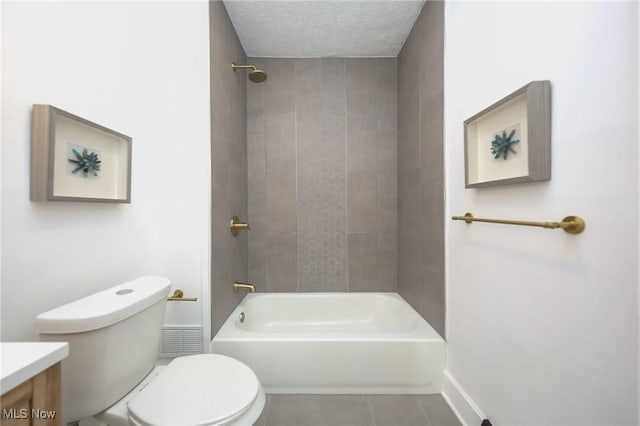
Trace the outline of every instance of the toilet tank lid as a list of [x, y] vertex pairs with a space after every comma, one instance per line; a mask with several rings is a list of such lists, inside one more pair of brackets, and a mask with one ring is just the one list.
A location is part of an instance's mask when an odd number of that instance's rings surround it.
[[36, 328], [40, 334], [62, 334], [84, 332], [103, 328], [121, 321], [137, 313], [166, 298], [169, 292], [170, 282], [167, 278], [156, 276], [144, 276], [91, 295], [38, 315], [36, 319]]

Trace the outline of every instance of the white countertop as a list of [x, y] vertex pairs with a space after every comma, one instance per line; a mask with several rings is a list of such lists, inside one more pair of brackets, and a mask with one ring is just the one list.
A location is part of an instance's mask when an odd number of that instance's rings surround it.
[[0, 394], [3, 394], [55, 364], [68, 356], [69, 352], [69, 346], [67, 342], [0, 342]]

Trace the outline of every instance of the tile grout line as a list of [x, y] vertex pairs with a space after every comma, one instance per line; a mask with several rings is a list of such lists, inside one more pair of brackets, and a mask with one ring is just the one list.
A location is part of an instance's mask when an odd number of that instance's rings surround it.
[[265, 415], [264, 419], [263, 426], [269, 426], [269, 420], [271, 404], [271, 395], [265, 394], [265, 398], [266, 398], [264, 410], [265, 410]]
[[344, 126], [344, 141], [345, 167], [344, 171], [345, 175], [344, 186], [344, 196], [345, 216], [344, 214], [345, 226], [344, 230], [345, 232], [346, 255], [344, 260], [345, 264], [346, 274], [345, 280], [346, 284], [346, 292], [350, 292], [350, 287], [349, 260], [350, 256], [349, 243], [349, 206], [348, 202], [349, 198], [348, 188], [349, 180], [348, 166], [349, 162], [348, 149], [349, 137], [348, 126], [349, 118], [348, 109], [349, 105], [348, 100], [349, 93], [348, 74], [348, 59], [343, 59], [344, 69], [344, 109], [345, 113]]
[[369, 397], [371, 396], [369, 395], [365, 395], [365, 399], [366, 399], [370, 414], [373, 421], [373, 426], [378, 426], [376, 420], [372, 405]]
[[433, 426], [429, 417], [427, 414], [426, 410], [425, 410], [420, 401], [417, 397], [416, 400], [416, 401], [420, 410], [423, 414], [425, 418], [427, 421], [427, 426]]
[[[267, 156], [268, 144], [267, 121], [266, 100], [268, 83], [267, 81], [262, 89], [262, 95], [260, 101], [260, 106], [263, 116], [263, 126], [262, 128], [264, 136], [264, 156], [263, 158], [264, 162], [265, 200], [262, 213], [265, 217], [267, 216], [268, 196], [268, 177]], [[271, 284], [270, 280], [268, 251], [270, 236], [269, 227], [265, 225], [265, 251], [263, 259], [265, 263], [265, 291], [269, 291], [271, 288]], [[247, 86], [249, 83], [247, 79]]]
[[298, 68], [301, 61], [294, 59], [292, 61], [294, 82], [293, 83], [294, 136], [295, 154], [294, 166], [295, 180], [296, 226], [296, 248], [295, 252], [296, 256], [296, 292], [300, 292], [301, 277], [300, 270], [300, 258], [299, 254], [300, 244], [300, 223], [299, 219], [300, 215], [299, 189], [299, 178], [298, 167], [299, 163], [298, 140], [298, 88]]

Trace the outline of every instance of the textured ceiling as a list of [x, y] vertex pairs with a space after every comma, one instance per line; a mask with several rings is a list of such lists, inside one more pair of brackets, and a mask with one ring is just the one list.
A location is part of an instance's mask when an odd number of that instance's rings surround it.
[[423, 6], [424, 0], [407, 1], [387, 0], [370, 1], [366, 0], [335, 0], [329, 1], [315, 0], [280, 1], [260, 0], [223, 0], [246, 54], [250, 57], [382, 57], [397, 56], [405, 41]]

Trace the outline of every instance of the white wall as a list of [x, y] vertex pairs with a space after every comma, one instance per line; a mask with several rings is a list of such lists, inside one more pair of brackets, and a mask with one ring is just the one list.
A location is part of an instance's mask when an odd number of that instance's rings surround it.
[[[165, 275], [188, 296], [202, 297], [201, 288], [208, 288], [209, 190], [209, 88], [208, 9], [206, 1], [184, 2], [88, 2], [2, 2], [2, 340], [26, 340], [35, 338], [34, 317], [42, 311], [144, 274]], [[122, 205], [61, 202], [35, 203], [29, 201], [30, 112], [34, 103], [50, 104], [133, 137], [132, 204]], [[201, 303], [169, 303], [166, 320], [170, 324], [203, 324]]]
[[[495, 425], [637, 425], [638, 334], [638, 2], [446, 2], [445, 103], [447, 206], [449, 216], [472, 211], [476, 216], [532, 220], [559, 220], [569, 214], [581, 215], [588, 225], [584, 234], [573, 236], [561, 231], [456, 222], [447, 223], [448, 323], [449, 359], [448, 370]], [[552, 181], [475, 190], [464, 190], [463, 121], [507, 94], [533, 80], [550, 79], [552, 86]]]

